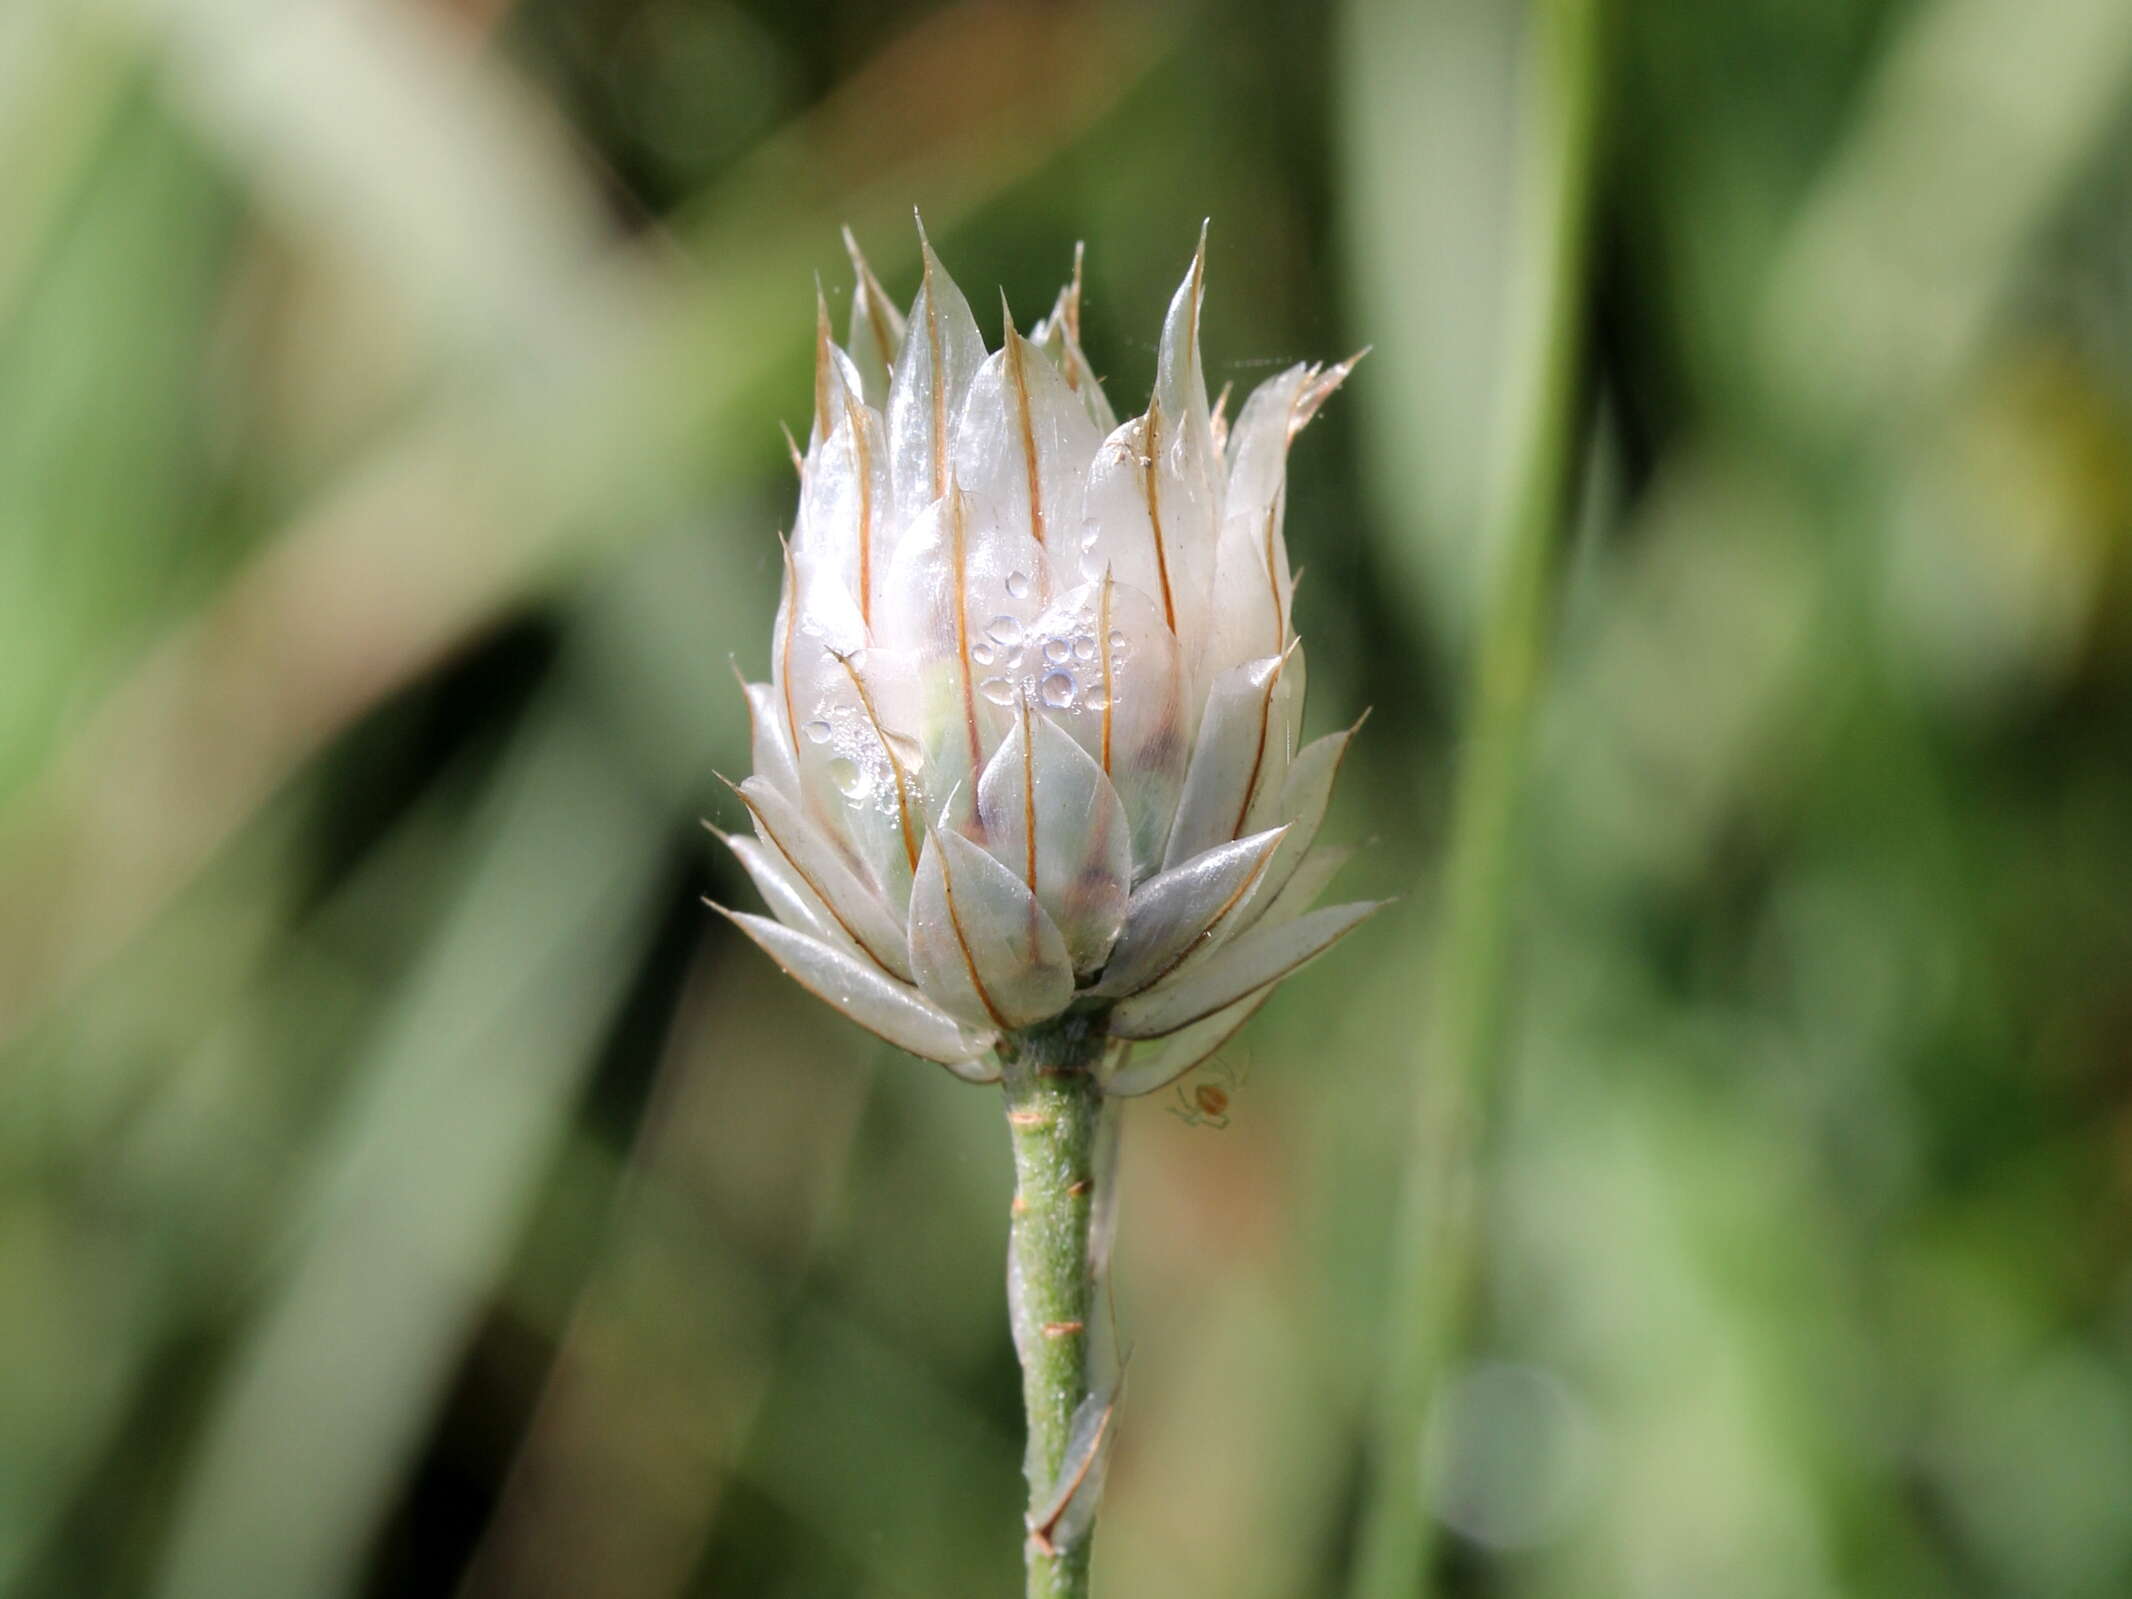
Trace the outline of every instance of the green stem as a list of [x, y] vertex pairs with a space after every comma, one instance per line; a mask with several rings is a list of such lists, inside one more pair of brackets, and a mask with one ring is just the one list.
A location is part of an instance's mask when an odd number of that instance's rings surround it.
[[1484, 607], [1454, 800], [1438, 950], [1422, 1069], [1416, 1147], [1395, 1217], [1384, 1375], [1372, 1418], [1373, 1471], [1351, 1591], [1356, 1599], [1408, 1599], [1433, 1587], [1433, 1532], [1422, 1445], [1430, 1407], [1463, 1338], [1478, 1260], [1481, 1150], [1503, 1056], [1523, 796], [1542, 674], [1555, 556], [1578, 439], [1574, 401], [1601, 52], [1601, 0], [1538, 0], [1533, 13], [1532, 121], [1521, 193], [1519, 275], [1512, 288], [1503, 486], [1491, 522], [1492, 579]]
[[1085, 1524], [1072, 1529], [1057, 1512], [1065, 1480], [1088, 1476], [1087, 1492], [1096, 1491], [1094, 1448], [1075, 1449], [1074, 1423], [1092, 1389], [1098, 1270], [1095, 1229], [1101, 1205], [1098, 1163], [1103, 1102], [1093, 1073], [1105, 1039], [1086, 1017], [1070, 1017], [1050, 1027], [1017, 1035], [1005, 1071], [1006, 1107], [1017, 1178], [1010, 1229], [1009, 1297], [1014, 1336], [1022, 1367], [1028, 1443], [1024, 1466], [1031, 1496], [1026, 1549], [1028, 1599], [1086, 1599], [1092, 1537]]

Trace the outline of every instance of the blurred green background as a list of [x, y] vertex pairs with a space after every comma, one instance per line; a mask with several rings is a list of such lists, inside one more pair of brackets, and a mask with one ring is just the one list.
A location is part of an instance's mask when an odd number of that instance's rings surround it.
[[1330, 1596], [1353, 1568], [1398, 1214], [1436, 1070], [1425, 1015], [1466, 689], [1519, 406], [1513, 300], [1552, 270], [1576, 341], [1569, 495], [1510, 902], [1506, 1051], [1482, 1084], [1473, 1314], [1416, 1450], [1445, 1594], [2117, 1596], [2132, 1591], [2132, 20], [2123, 0], [1614, 0], [1603, 19], [1586, 243], [1546, 256], [1520, 221], [1521, 156], [1548, 115], [1518, 3], [892, 6], [819, 0], [5, 0], [0, 48], [0, 1596], [963, 1596], [1017, 1591], [1020, 1417], [1000, 1286], [1009, 1171], [996, 1096], [883, 1050], [776, 974], [698, 902], [753, 900], [698, 827], [747, 758], [729, 660], [760, 677], [792, 480], [776, 424], [806, 421], [814, 277], [846, 294], [845, 221], [899, 297], [915, 288], [914, 204], [994, 337], [998, 284], [1026, 327], [1088, 241], [1087, 343], [1125, 410], [1142, 403], [1164, 300], [1211, 215], [1206, 341], [1214, 384], [1376, 347], [1297, 452], [1288, 519], [1321, 732], [1374, 704], [1327, 835], [1375, 841], [1346, 883], [1403, 902], [1282, 992], [1213, 1067], [1235, 1099], [1226, 1130], [1129, 1107], [1115, 1293], [1131, 1371], [1096, 1563], [1108, 1595]]

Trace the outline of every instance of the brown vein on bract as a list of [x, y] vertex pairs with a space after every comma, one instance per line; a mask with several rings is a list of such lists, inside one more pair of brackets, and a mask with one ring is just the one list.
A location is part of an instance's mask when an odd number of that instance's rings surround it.
[[829, 410], [829, 382], [833, 339], [825, 297], [820, 282], [817, 277], [817, 319], [814, 388], [815, 412], [814, 437], [826, 440], [832, 428]]
[[966, 507], [959, 487], [951, 487], [949, 498], [952, 551], [952, 577], [955, 594], [955, 624], [957, 657], [971, 757], [972, 781], [976, 780], [984, 765], [981, 737], [976, 710], [970, 659], [966, 570]]
[[[1166, 1023], [1160, 1033], [1151, 1035], [1116, 1032], [1113, 1036], [1140, 1040], [1168, 1037], [1285, 980], [1306, 964], [1320, 956], [1391, 900], [1366, 903], [1364, 914], [1331, 935], [1322, 943], [1282, 966], [1279, 971], [1262, 982], [1257, 982], [1239, 993], [1233, 993], [1182, 1019]], [[1327, 912], [1348, 907], [1325, 907]]]
[[1006, 320], [1004, 345], [1007, 369], [1016, 394], [1029, 495], [1031, 535], [1040, 547], [1046, 545], [1038, 452], [1033, 429], [1033, 419], [1021, 340], [1013, 327], [1002, 293], [1002, 312]]
[[1140, 985], [1140, 991], [1153, 987], [1178, 969], [1192, 954], [1205, 945], [1224, 921], [1251, 890], [1267, 869], [1282, 840], [1276, 838], [1263, 850], [1257, 862], [1183, 950], [1160, 970]]
[[787, 715], [786, 727], [796, 764], [800, 757], [797, 720], [793, 696], [792, 648], [801, 603], [794, 564], [790, 546], [781, 533], [780, 538], [787, 598], [784, 635], [778, 642], [781, 686]]
[[1107, 1431], [1115, 1414], [1116, 1404], [1114, 1399], [1106, 1407], [1075, 1472], [1069, 1481], [1061, 1485], [1063, 1492], [1056, 1493], [1053, 1509], [1040, 1521], [1029, 1526], [1030, 1541], [1047, 1557], [1058, 1553], [1051, 1537], [1087, 1478], [1102, 1450]]
[[[1355, 722], [1339, 736], [1341, 741], [1333, 756], [1332, 769], [1326, 780], [1327, 808], [1348, 754], [1358, 733], [1370, 718], [1374, 708], [1366, 708]], [[1291, 888], [1296, 871], [1300, 870], [1305, 854], [1298, 854], [1288, 878], [1283, 880], [1272, 898], [1253, 915], [1252, 925], [1256, 925], [1284, 898]], [[1299, 814], [1290, 818], [1288, 826], [1296, 825]], [[1321, 827], [1325, 808], [1321, 808], [1318, 822]]]
[[[1028, 700], [1024, 693], [1021, 704], [1024, 751], [1024, 811], [1026, 846], [1026, 880], [1034, 903], [1037, 886], [1037, 855], [1036, 810], [1034, 803], [1033, 728]], [[1032, 935], [1034, 931], [1034, 919], [1032, 915]]]
[[842, 229], [843, 238], [858, 281], [859, 297], [873, 335], [881, 351], [884, 363], [892, 366], [898, 353], [901, 337], [893, 333], [891, 321], [892, 308], [888, 306], [885, 293], [860, 250], [855, 237], [848, 225]]
[[1112, 666], [1111, 615], [1113, 576], [1110, 568], [1106, 566], [1099, 602], [1099, 632], [1104, 700], [1101, 721], [1101, 765], [1107, 778], [1112, 768], [1112, 730], [1115, 699]]
[[936, 832], [934, 846], [939, 855], [945, 903], [949, 921], [976, 996], [992, 1023], [1002, 1031], [1011, 1030], [1007, 1021], [995, 1005], [978, 972], [972, 951], [957, 908], [946, 848]]
[[1203, 220], [1202, 229], [1195, 252], [1191, 272], [1191, 290], [1185, 346], [1188, 367], [1196, 362], [1199, 318], [1203, 301], [1205, 257], [1209, 224]]
[[751, 746], [760, 735], [760, 731], [753, 694], [749, 692], [751, 687], [737, 660], [729, 657], [729, 667], [742, 690], [748, 713]]
[[1159, 505], [1158, 472], [1160, 402], [1152, 400], [1142, 423], [1142, 485], [1150, 522], [1166, 622], [1173, 634], [1177, 631], [1176, 614], [1170, 584]]
[[1283, 612], [1276, 563], [1275, 541], [1285, 490], [1284, 486], [1277, 489], [1266, 516], [1264, 531], [1264, 555], [1276, 624], [1276, 653], [1285, 650], [1288, 640], [1288, 618]]
[[882, 726], [869, 691], [849, 655], [832, 651], [833, 656], [845, 671], [859, 697], [863, 710], [890, 765], [895, 784], [900, 826], [909, 863], [914, 872], [920, 857], [907, 787], [908, 779], [892, 743]]
[[933, 494], [937, 498], [947, 493], [947, 393], [934, 271], [934, 258], [929, 245], [925, 249], [922, 269], [932, 394]]
[[[883, 1042], [913, 1054], [920, 1054], [907, 1043], [892, 1038], [871, 1023], [847, 1009], [837, 997], [800, 974], [774, 949], [765, 942], [743, 918], [743, 913], [738, 913], [704, 895], [702, 902], [736, 926], [769, 957], [782, 973], [806, 992], [832, 1008]], [[883, 974], [897, 989], [906, 991], [901, 997], [915, 998], [937, 1013], [939, 1020], [961, 1032], [954, 1018], [930, 1003], [891, 974]], [[920, 1055], [950, 1069], [967, 1062], [950, 1061], [938, 1056]]]
[[1245, 787], [1241, 805], [1231, 832], [1232, 839], [1241, 835], [1261, 776], [1270, 726], [1271, 703], [1288, 656], [1284, 653], [1277, 658], [1275, 668], [1269, 676], [1262, 700], [1256, 748], [1250, 774]]
[[1065, 305], [1066, 329], [1075, 344], [1079, 343], [1081, 336], [1081, 315], [1085, 242], [1077, 240], [1074, 251], [1074, 262]]
[[836, 902], [807, 871], [787, 844], [783, 841], [755, 803], [739, 786], [728, 783], [763, 833], [848, 936], [888, 977], [895, 978], [892, 968], [845, 917]]
[[852, 433], [854, 466], [857, 476], [859, 498], [858, 535], [860, 606], [863, 621], [870, 630], [873, 503], [870, 452], [861, 408], [847, 391], [845, 398], [846, 422]]

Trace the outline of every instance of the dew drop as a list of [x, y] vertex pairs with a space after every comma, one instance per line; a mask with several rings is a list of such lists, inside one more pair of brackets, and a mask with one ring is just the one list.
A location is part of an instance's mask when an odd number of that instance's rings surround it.
[[1081, 699], [1088, 710], [1100, 712], [1109, 705], [1109, 696], [1102, 686], [1100, 680], [1091, 684]]
[[848, 798], [856, 800], [864, 797], [871, 788], [871, 780], [868, 773], [858, 762], [847, 756], [837, 756], [828, 763], [828, 774], [838, 790]]
[[814, 720], [804, 724], [802, 730], [809, 742], [819, 745], [827, 743], [832, 735], [831, 724], [825, 720]]
[[971, 646], [971, 656], [974, 663], [982, 667], [989, 667], [995, 664], [998, 657], [998, 650], [991, 642], [981, 639]]
[[1075, 683], [1072, 675], [1065, 671], [1055, 671], [1045, 676], [1040, 687], [1041, 698], [1048, 707], [1062, 709], [1072, 705], [1075, 693]]
[[1031, 583], [1029, 576], [1022, 571], [1014, 571], [1005, 579], [1005, 587], [1010, 596], [1018, 599], [1027, 597], [1030, 591]]
[[1066, 662], [1071, 653], [1071, 646], [1064, 638], [1053, 638], [1046, 641], [1044, 648], [1045, 659], [1052, 665], [1060, 665]]
[[1082, 635], [1074, 639], [1072, 648], [1075, 658], [1084, 663], [1093, 661], [1096, 654], [1095, 644], [1092, 636]]
[[1022, 642], [1024, 635], [1022, 623], [1011, 615], [1001, 614], [992, 618], [985, 630], [992, 641], [1005, 648], [1013, 648]]
[[1109, 635], [1108, 642], [1113, 653], [1125, 651], [1128, 643], [1126, 634], [1121, 630], [1114, 629]]
[[1003, 706], [1011, 704], [1015, 697], [1015, 684], [1009, 679], [1001, 675], [986, 679], [979, 684], [979, 691], [989, 702]]

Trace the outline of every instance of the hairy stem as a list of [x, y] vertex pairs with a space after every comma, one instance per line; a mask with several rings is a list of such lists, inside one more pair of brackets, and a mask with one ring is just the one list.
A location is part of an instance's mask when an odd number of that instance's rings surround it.
[[1086, 1018], [1072, 1017], [1017, 1036], [1005, 1072], [1006, 1106], [1017, 1180], [1011, 1215], [1008, 1282], [1011, 1321], [1022, 1368], [1028, 1439], [1025, 1468], [1030, 1494], [1026, 1550], [1028, 1599], [1081, 1599], [1088, 1593], [1090, 1504], [1099, 1485], [1102, 1439], [1086, 1408], [1097, 1380], [1094, 1342], [1101, 1249], [1097, 1234], [1104, 1205], [1099, 1167], [1103, 1102], [1093, 1073], [1104, 1039]]

